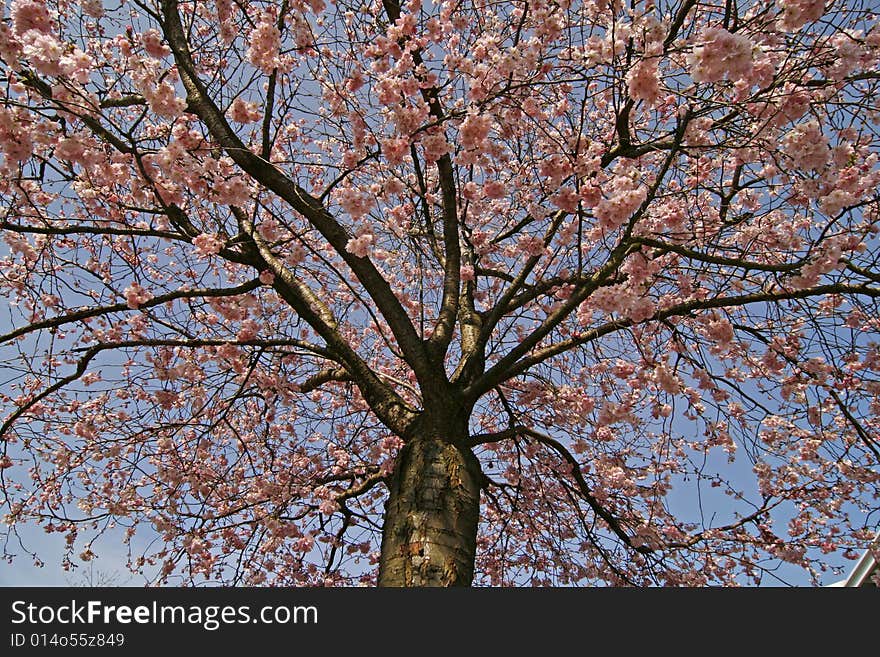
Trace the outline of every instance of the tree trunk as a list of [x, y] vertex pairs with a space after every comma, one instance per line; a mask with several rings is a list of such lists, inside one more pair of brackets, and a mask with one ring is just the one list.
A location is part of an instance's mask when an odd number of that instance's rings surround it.
[[469, 586], [473, 578], [480, 496], [481, 472], [478, 461], [470, 450], [434, 437], [416, 437], [403, 447], [394, 471], [385, 513], [378, 580], [379, 586], [402, 587]]

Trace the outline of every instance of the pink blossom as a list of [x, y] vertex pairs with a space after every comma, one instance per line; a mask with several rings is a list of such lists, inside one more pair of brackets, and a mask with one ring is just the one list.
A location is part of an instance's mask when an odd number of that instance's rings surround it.
[[613, 372], [616, 377], [623, 379], [629, 378], [635, 372], [636, 368], [634, 363], [617, 358], [614, 364]]
[[648, 105], [653, 105], [660, 99], [661, 95], [659, 84], [659, 74], [658, 61], [655, 59], [642, 59], [628, 72], [627, 79], [630, 97], [636, 101], [645, 101]]
[[384, 182], [383, 191], [386, 196], [399, 196], [404, 192], [406, 188], [403, 182], [399, 179], [393, 176], [389, 176]]
[[836, 189], [819, 199], [818, 204], [821, 211], [828, 217], [835, 217], [846, 207], [857, 204], [857, 197], [850, 192], [840, 189]]
[[50, 14], [45, 2], [36, 0], [13, 0], [11, 8], [11, 14], [14, 30], [20, 36], [31, 30], [46, 34], [52, 30], [52, 26]]
[[830, 44], [835, 50], [834, 64], [828, 70], [829, 77], [840, 81], [859, 67], [862, 54], [862, 50], [860, 44], [853, 36], [846, 33], [837, 33], [830, 40]]
[[401, 94], [398, 80], [390, 75], [381, 75], [377, 80], [374, 86], [378, 101], [383, 105], [392, 105], [400, 101]]
[[63, 55], [62, 45], [52, 36], [34, 31], [30, 31], [24, 37], [22, 54], [38, 72], [51, 76], [58, 76], [61, 72], [60, 62]]
[[733, 34], [722, 28], [710, 27], [702, 31], [699, 38], [700, 43], [687, 58], [691, 71], [691, 77], [698, 82], [718, 82], [726, 77], [731, 80], [747, 77], [753, 69], [753, 43], [743, 34]]
[[254, 66], [267, 75], [280, 66], [281, 62], [280, 58], [281, 38], [280, 32], [275, 24], [273, 15], [267, 11], [261, 17], [254, 29], [249, 33], [249, 45], [246, 55], [248, 61]]
[[580, 322], [585, 325], [590, 323], [592, 313], [598, 311], [613, 314], [618, 314], [631, 320], [636, 323], [645, 321], [654, 315], [656, 311], [656, 305], [651, 298], [642, 294], [638, 290], [622, 285], [600, 287], [581, 306], [578, 310], [578, 317]]
[[346, 249], [354, 255], [363, 258], [367, 257], [370, 253], [374, 238], [373, 234], [365, 233], [358, 237], [349, 239], [346, 245]]
[[434, 162], [450, 152], [453, 149], [442, 132], [438, 132], [422, 137], [421, 142], [424, 149], [424, 156], [427, 161]]
[[[866, 544], [873, 538], [845, 515], [880, 479], [848, 413], [872, 431], [880, 414], [880, 346], [870, 343], [880, 324], [869, 307], [880, 215], [875, 199], [880, 170], [872, 81], [853, 74], [876, 70], [880, 37], [869, 3], [843, 3], [794, 35], [779, 30], [822, 14], [820, 4], [796, 0], [741, 4], [722, 31], [724, 2], [697, 4], [667, 44], [676, 4], [556, 0], [497, 5], [401, 0], [399, 20], [382, 20], [382, 3], [341, 3], [323, 17], [323, 0], [255, 3], [214, 0], [180, 5], [187, 43], [208, 97], [187, 113], [184, 69], [176, 66], [147, 3], [102, 3], [89, 0], [8, 0], [0, 34], [4, 87], [0, 109], [0, 195], [4, 202], [0, 280], [13, 328], [32, 337], [8, 342], [7, 359], [22, 359], [2, 392], [14, 413], [9, 457], [0, 456], [14, 522], [45, 518], [46, 529], [67, 536], [70, 557], [90, 558], [94, 527], [58, 518], [59, 509], [124, 517], [127, 531], [158, 532], [154, 547], [132, 556], [132, 565], [173, 581], [283, 585], [374, 584], [381, 555], [379, 526], [390, 497], [375, 479], [413, 480], [398, 453], [434, 457], [399, 437], [414, 429], [448, 434], [448, 417], [429, 413], [413, 426], [410, 411], [430, 406], [432, 379], [473, 382], [458, 424], [490, 441], [471, 447], [489, 479], [461, 483], [459, 500], [479, 511], [474, 584], [691, 586], [767, 583], [760, 564], [776, 555], [810, 568], [822, 551]], [[289, 273], [251, 258], [228, 240], [241, 229], [229, 204], [256, 218], [251, 235], [320, 296], [322, 314], [339, 318], [327, 353], [327, 332], [270, 289]], [[582, 521], [590, 506], [570, 488], [586, 480], [597, 504], [613, 513], [635, 547], [677, 548], [668, 559], [606, 558]], [[718, 486], [726, 517], [707, 529], [678, 516], [665, 498], [678, 486]], [[486, 327], [481, 339], [466, 315], [437, 332], [450, 265]], [[137, 345], [106, 356], [64, 390], [47, 387], [73, 369], [89, 345]], [[415, 578], [445, 566], [412, 534], [398, 553]], [[731, 454], [741, 440], [751, 448], [755, 472], [703, 457], [718, 447]], [[457, 205], [455, 234], [416, 229], [452, 201]], [[541, 441], [507, 431], [509, 410], [524, 424], [554, 437], [574, 458]], [[768, 513], [746, 527], [728, 520], [754, 512], [735, 491], [758, 490]], [[497, 377], [482, 387], [466, 353], [483, 351]], [[454, 342], [427, 360], [418, 354], [431, 333]], [[264, 116], [269, 70], [279, 72], [272, 116]], [[260, 121], [271, 118], [270, 153], [263, 154]], [[847, 294], [825, 294], [818, 284], [848, 283]], [[363, 362], [327, 377], [355, 352]], [[106, 21], [85, 17], [106, 5]], [[280, 346], [252, 353], [257, 340]], [[461, 235], [460, 258], [447, 249]]]
[[215, 5], [217, 17], [217, 23], [220, 27], [221, 41], [225, 44], [229, 44], [233, 42], [238, 33], [234, 19], [235, 4], [233, 0], [215, 0]]
[[256, 339], [262, 326], [252, 319], [246, 319], [241, 323], [241, 327], [236, 336], [237, 340], [244, 342]]
[[555, 194], [550, 197], [550, 201], [559, 208], [567, 212], [576, 212], [580, 201], [580, 196], [574, 188], [566, 186], [558, 190]]
[[84, 13], [93, 18], [101, 18], [104, 14], [103, 0], [79, 0], [79, 3]]
[[804, 289], [818, 285], [823, 275], [836, 269], [840, 266], [840, 259], [842, 252], [840, 242], [829, 240], [817, 249], [817, 254], [805, 265], [800, 269], [800, 275], [792, 277], [789, 282], [795, 289]]
[[171, 49], [166, 45], [162, 43], [163, 39], [162, 34], [156, 28], [152, 28], [142, 33], [141, 38], [145, 51], [152, 57], [159, 59], [166, 57], [171, 53]]
[[137, 282], [133, 282], [132, 284], [124, 289], [123, 293], [126, 299], [127, 306], [132, 309], [137, 309], [144, 303], [153, 298], [152, 294], [144, 288]]
[[94, 440], [98, 436], [94, 422], [87, 420], [80, 420], [74, 424], [73, 428], [76, 435], [87, 439]]
[[371, 194], [360, 191], [352, 187], [344, 187], [339, 190], [339, 203], [343, 210], [356, 220], [368, 214], [375, 204], [375, 199]]
[[14, 35], [12, 31], [6, 23], [0, 23], [0, 57], [5, 63], [11, 67], [16, 67], [16, 63], [21, 54], [22, 47], [19, 39]]
[[29, 123], [19, 110], [0, 107], [0, 150], [5, 154], [7, 159], [19, 162], [29, 159], [33, 152], [33, 141]]
[[289, 266], [295, 267], [304, 261], [306, 256], [306, 252], [300, 244], [294, 244], [289, 247], [289, 250], [283, 259]]
[[59, 64], [60, 72], [64, 75], [75, 80], [81, 84], [85, 84], [88, 80], [90, 72], [94, 69], [94, 62], [91, 56], [84, 52], [75, 48], [72, 52], [61, 57]]
[[240, 98], [236, 98], [230, 106], [227, 112], [227, 116], [232, 120], [238, 123], [245, 124], [252, 123], [260, 121], [262, 117], [262, 113], [259, 106], [256, 102], [247, 102]]
[[719, 318], [710, 322], [706, 326], [706, 333], [712, 341], [721, 346], [727, 346], [734, 340], [734, 329], [731, 323], [727, 320], [723, 318]]
[[7, 243], [13, 252], [21, 255], [26, 263], [31, 263], [36, 260], [37, 254], [30, 242], [26, 237], [19, 235], [6, 232], [3, 236], [4, 241]]
[[355, 169], [359, 165], [360, 157], [359, 153], [353, 150], [349, 149], [344, 152], [342, 158], [342, 164], [344, 169], [351, 170]]
[[257, 231], [262, 238], [268, 242], [276, 241], [281, 236], [281, 227], [278, 221], [271, 217], [269, 217], [260, 222], [260, 223], [257, 227]]
[[[313, 549], [314, 543], [314, 538], [310, 536], [303, 536], [296, 541], [293, 545], [293, 549], [299, 552], [303, 553], [307, 553]], [[334, 511], [332, 509], [328, 512], [332, 513]]]
[[51, 294], [42, 294], [41, 299], [42, 303], [48, 308], [53, 308], [59, 305], [60, 299], [57, 295]]
[[401, 164], [408, 153], [410, 149], [409, 140], [403, 137], [392, 137], [382, 141], [382, 152], [389, 164], [393, 165], [397, 165]]
[[461, 188], [461, 193], [464, 198], [473, 201], [483, 198], [482, 189], [473, 181], [467, 181]]
[[505, 184], [496, 180], [491, 180], [484, 184], [483, 191], [486, 197], [492, 199], [499, 199], [505, 197], [507, 194], [507, 188]]
[[593, 208], [601, 202], [602, 198], [601, 187], [588, 181], [581, 185], [580, 198], [586, 208]]
[[491, 129], [492, 123], [491, 117], [485, 115], [469, 114], [461, 124], [459, 130], [459, 137], [461, 146], [466, 149], [472, 149], [485, 150], [486, 140]]
[[669, 368], [664, 362], [655, 367], [654, 372], [654, 379], [660, 389], [670, 394], [674, 394], [678, 393], [682, 385], [680, 380], [676, 374], [672, 371]]
[[542, 176], [550, 179], [552, 185], [558, 186], [562, 181], [572, 173], [572, 167], [570, 162], [563, 155], [554, 154], [542, 158], [539, 167], [539, 171]]
[[820, 20], [825, 10], [825, 0], [776, 0], [777, 6], [782, 10], [782, 14], [779, 19], [779, 24], [782, 29], [790, 31], [797, 30], [808, 22]]
[[363, 70], [357, 67], [350, 75], [346, 83], [346, 88], [349, 92], [354, 93], [364, 86], [366, 83]]
[[785, 121], [792, 122], [798, 120], [809, 110], [811, 99], [810, 95], [802, 89], [789, 88], [783, 88], [783, 99], [779, 109], [781, 117]]
[[330, 515], [338, 511], [338, 503], [331, 499], [326, 499], [321, 501], [319, 505], [319, 509], [322, 513], [326, 515]]
[[193, 239], [193, 244], [196, 248], [197, 253], [202, 257], [206, 257], [220, 253], [221, 249], [223, 248], [224, 242], [218, 235], [202, 233]]
[[154, 398], [161, 408], [166, 409], [172, 409], [178, 401], [180, 396], [177, 392], [170, 390], [159, 390], [154, 394]]
[[647, 196], [647, 187], [639, 186], [633, 189], [624, 188], [599, 202], [594, 209], [594, 215], [599, 221], [599, 225], [604, 229], [613, 229], [627, 223], [632, 216], [645, 200]]
[[185, 100], [177, 96], [174, 87], [167, 82], [162, 82], [156, 87], [147, 89], [144, 95], [152, 111], [158, 116], [164, 118], [173, 119], [178, 117], [183, 113], [186, 108], [187, 104]]
[[656, 311], [656, 305], [650, 297], [646, 296], [636, 296], [630, 300], [629, 304], [624, 310], [623, 314], [632, 321], [638, 323], [643, 322], [653, 317]]
[[796, 127], [782, 139], [782, 149], [791, 160], [796, 168], [806, 171], [820, 169], [824, 167], [828, 162], [831, 154], [828, 140], [824, 135], [817, 120], [813, 119]]
[[295, 12], [288, 15], [287, 19], [290, 24], [293, 37], [296, 48], [303, 50], [307, 49], [313, 46], [315, 42], [315, 38], [308, 21], [300, 14]]
[[517, 250], [521, 253], [529, 257], [538, 257], [543, 255], [546, 248], [543, 241], [540, 237], [532, 235], [523, 235], [519, 237], [517, 244]]
[[220, 204], [234, 206], [241, 206], [246, 204], [251, 198], [251, 191], [248, 177], [244, 175], [233, 175], [214, 181], [211, 191], [212, 196], [215, 201]]

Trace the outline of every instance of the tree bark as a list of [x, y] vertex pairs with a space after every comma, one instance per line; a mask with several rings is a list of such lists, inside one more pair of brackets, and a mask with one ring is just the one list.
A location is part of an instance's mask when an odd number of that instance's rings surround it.
[[378, 580], [379, 586], [400, 587], [469, 586], [473, 580], [481, 482], [481, 467], [470, 449], [433, 436], [412, 438], [401, 450], [393, 475], [385, 513]]

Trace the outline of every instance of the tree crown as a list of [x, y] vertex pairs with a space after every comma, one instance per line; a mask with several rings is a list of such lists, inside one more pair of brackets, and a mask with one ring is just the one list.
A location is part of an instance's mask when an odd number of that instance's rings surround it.
[[825, 553], [863, 548], [875, 533], [878, 486], [878, 297], [880, 293], [877, 108], [880, 33], [870, 3], [797, 0], [763, 2], [447, 1], [120, 2], [12, 0], [0, 28], [0, 187], [4, 252], [0, 286], [10, 302], [3, 326], [2, 484], [8, 555], [18, 526], [31, 520], [68, 537], [68, 565], [95, 557], [101, 534], [117, 527], [129, 541], [140, 530], [160, 539], [131, 555], [129, 567], [161, 582], [372, 583], [388, 483], [400, 446], [428, 432], [477, 455], [483, 476], [476, 581], [488, 584], [760, 584], [783, 562], [800, 566], [818, 583]]

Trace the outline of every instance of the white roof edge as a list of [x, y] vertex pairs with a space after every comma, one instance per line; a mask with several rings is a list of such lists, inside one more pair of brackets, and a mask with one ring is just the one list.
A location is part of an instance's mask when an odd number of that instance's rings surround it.
[[880, 546], [880, 531], [875, 536], [871, 546], [862, 555], [847, 578], [841, 583], [836, 583], [831, 586], [861, 587], [878, 564], [871, 551], [872, 548]]

